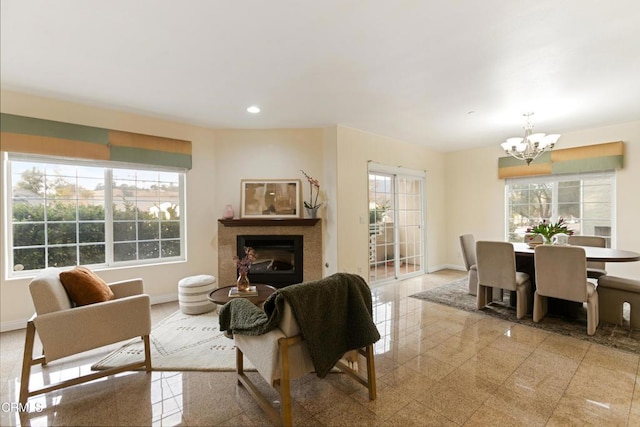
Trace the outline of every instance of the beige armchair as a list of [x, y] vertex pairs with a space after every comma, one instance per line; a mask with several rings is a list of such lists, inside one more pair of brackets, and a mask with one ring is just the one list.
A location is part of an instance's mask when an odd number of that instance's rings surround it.
[[471, 295], [477, 295], [478, 280], [476, 260], [476, 252], [474, 236], [471, 234], [465, 234], [460, 236], [459, 236], [461, 251], [465, 267], [468, 273], [468, 293]]
[[584, 249], [579, 247], [565, 246], [542, 245], [535, 248], [536, 291], [534, 295], [534, 304], [533, 321], [537, 323], [547, 314], [547, 297], [582, 303], [587, 302], [587, 335], [594, 335], [599, 322], [598, 295], [595, 284], [587, 281], [586, 256]]
[[[372, 319], [371, 296], [369, 286], [358, 276], [340, 273], [324, 279], [286, 287], [278, 290], [265, 302], [264, 311], [244, 299], [233, 300], [222, 308], [220, 314], [220, 328], [227, 331], [232, 330], [237, 352], [236, 360], [238, 380], [243, 384], [275, 425], [292, 425], [293, 420], [290, 381], [312, 372], [322, 379], [334, 366], [367, 387], [370, 400], [376, 400], [376, 389], [373, 344], [380, 337]], [[258, 386], [245, 374], [243, 366], [244, 356], [254, 365], [259, 373], [280, 395], [280, 411], [279, 413], [261, 393]], [[252, 319], [263, 317], [257, 330], [241, 327], [243, 316]], [[366, 375], [358, 368], [358, 355], [364, 356]], [[267, 327], [275, 318], [275, 328]]]
[[[151, 371], [151, 362], [149, 336], [151, 328], [150, 301], [149, 295], [143, 294], [143, 283], [141, 279], [136, 279], [108, 284], [115, 296], [115, 300], [74, 307], [59, 277], [60, 270], [52, 267], [43, 271], [31, 281], [29, 287], [36, 313], [27, 323], [19, 399], [21, 404], [25, 404], [29, 397], [94, 380], [121, 372], [141, 368]], [[145, 355], [144, 360], [48, 385], [36, 390], [29, 389], [32, 365], [40, 364], [44, 366], [48, 363], [62, 358], [107, 345], [130, 339], [140, 337], [144, 340]], [[43, 354], [37, 357], [33, 356], [36, 332], [42, 344]]]
[[477, 241], [476, 250], [478, 277], [477, 309], [482, 308], [491, 302], [494, 288], [501, 290], [516, 291], [516, 315], [518, 319], [524, 318], [530, 307], [531, 282], [528, 274], [516, 271], [514, 246], [510, 243], [494, 241]]
[[[598, 247], [605, 248], [606, 246], [606, 238], [599, 236], [582, 236], [570, 235], [567, 242], [571, 245], [580, 246]], [[587, 277], [593, 279], [597, 279], [607, 274], [605, 262], [589, 261], [587, 263]]]

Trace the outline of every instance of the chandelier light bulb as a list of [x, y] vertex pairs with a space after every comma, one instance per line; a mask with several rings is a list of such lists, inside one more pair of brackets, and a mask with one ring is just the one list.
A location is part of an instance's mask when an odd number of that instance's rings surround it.
[[555, 134], [546, 135], [543, 133], [532, 134], [533, 126], [529, 118], [535, 113], [531, 112], [522, 114], [526, 117], [526, 122], [523, 128], [525, 133], [523, 138], [519, 137], [509, 138], [500, 145], [506, 153], [520, 160], [525, 161], [527, 165], [537, 158], [545, 152], [552, 149], [561, 135]]

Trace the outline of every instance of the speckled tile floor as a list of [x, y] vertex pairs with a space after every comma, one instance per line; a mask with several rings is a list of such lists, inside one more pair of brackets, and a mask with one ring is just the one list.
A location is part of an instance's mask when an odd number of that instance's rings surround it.
[[[638, 378], [640, 356], [495, 319], [479, 313], [470, 313], [412, 298], [408, 295], [455, 280], [465, 273], [446, 270], [373, 289], [375, 321], [383, 338], [376, 344], [377, 400], [370, 403], [365, 389], [344, 375], [329, 375], [325, 380], [309, 375], [294, 381], [292, 390], [295, 425], [397, 425], [401, 426], [452, 425], [506, 425], [547, 426], [568, 425], [640, 426], [640, 382]], [[250, 426], [271, 424], [243, 387], [238, 386], [233, 372], [179, 372], [127, 373], [31, 398], [28, 403], [29, 412], [16, 412], [24, 330], [0, 333], [2, 397], [1, 425], [63, 426], [96, 425], [207, 425]], [[42, 373], [34, 374], [32, 382], [50, 381], [86, 372], [91, 364], [118, 346], [116, 345], [50, 364], [45, 379]], [[153, 306], [152, 315], [155, 323], [175, 311], [179, 305], [175, 302]], [[278, 396], [253, 372], [262, 389], [276, 400]]]

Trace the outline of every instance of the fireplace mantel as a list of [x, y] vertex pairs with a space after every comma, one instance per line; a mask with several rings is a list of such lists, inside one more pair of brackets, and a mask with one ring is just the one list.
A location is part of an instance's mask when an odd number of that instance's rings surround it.
[[250, 218], [241, 218], [237, 219], [218, 219], [218, 222], [227, 227], [255, 227], [290, 226], [315, 226], [320, 219], [321, 218], [290, 218], [272, 219]]

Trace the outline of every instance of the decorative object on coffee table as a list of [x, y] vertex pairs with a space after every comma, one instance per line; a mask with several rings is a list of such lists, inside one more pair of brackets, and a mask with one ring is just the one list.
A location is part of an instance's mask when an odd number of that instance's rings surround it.
[[243, 293], [242, 295], [236, 294], [231, 295], [235, 286], [229, 286], [216, 289], [209, 293], [208, 300], [219, 305], [223, 305], [234, 299], [241, 297], [247, 299], [259, 307], [270, 295], [276, 291], [276, 288], [272, 286], [263, 284], [255, 284], [250, 286], [255, 289], [258, 295], [252, 295], [252, 292]]
[[239, 276], [237, 280], [237, 288], [239, 292], [243, 292], [248, 291], [250, 287], [250, 283], [248, 277], [247, 277], [252, 264], [256, 259], [256, 255], [255, 250], [251, 247], [246, 247], [245, 245], [244, 250], [245, 255], [241, 260], [238, 256], [234, 256], [233, 259], [236, 264]]
[[228, 293], [229, 298], [248, 297], [254, 297], [259, 296], [259, 291], [255, 285], [251, 285], [245, 290], [241, 290], [236, 286], [231, 288]]
[[249, 274], [245, 272], [241, 272], [237, 280], [237, 289], [240, 293], [248, 291], [250, 287], [250, 282], [247, 276]]

